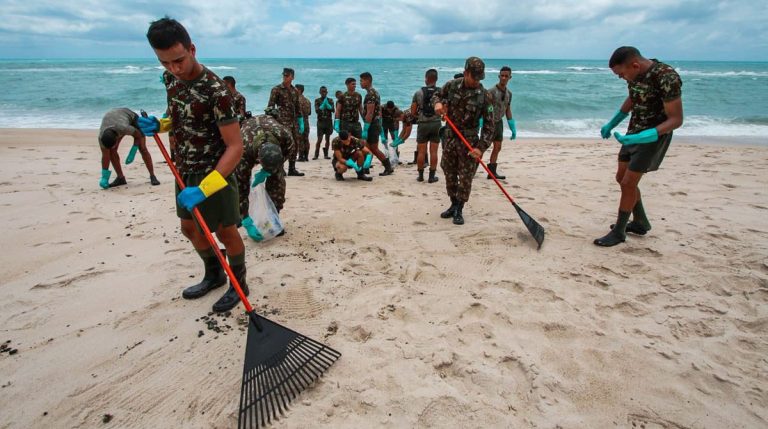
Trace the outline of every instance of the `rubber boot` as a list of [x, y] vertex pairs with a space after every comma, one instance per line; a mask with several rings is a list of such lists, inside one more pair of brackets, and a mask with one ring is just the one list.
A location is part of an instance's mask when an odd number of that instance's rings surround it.
[[[488, 164], [487, 164], [489, 169], [497, 179], [502, 180], [506, 178], [506, 176], [500, 175], [497, 171], [498, 164], [496, 163], [490, 163]], [[491, 175], [487, 175], [487, 179], [491, 179]]]
[[611, 247], [626, 241], [626, 228], [630, 216], [630, 212], [619, 211], [617, 221], [611, 231], [606, 235], [600, 238], [594, 240], [594, 244], [603, 247]]
[[357, 179], [360, 180], [367, 181], [369, 182], [373, 180], [374, 179], [370, 177], [365, 175], [365, 174], [362, 170], [359, 172], [357, 172]]
[[[312, 159], [315, 160], [317, 160], [319, 157], [320, 145], [321, 144], [317, 143], [315, 149], [314, 155]], [[327, 152], [326, 150], [325, 152]]]
[[458, 205], [456, 198], [454, 197], [450, 197], [451, 201], [451, 206], [446, 210], [440, 214], [440, 217], [446, 219], [451, 218], [454, 216], [456, 209], [457, 203]]
[[389, 159], [385, 159], [382, 163], [385, 169], [382, 173], [378, 174], [381, 176], [386, 176], [391, 175], [394, 171], [391, 166]]
[[342, 174], [338, 172], [335, 173], [335, 178], [337, 181], [341, 181], [345, 180]]
[[[237, 306], [240, 301], [239, 296], [230, 282], [230, 286], [223, 296], [214, 304], [212, 310], [217, 313], [220, 313], [228, 311]], [[244, 263], [240, 265], [232, 265], [231, 268], [244, 294], [247, 296], [249, 295], [249, 289], [246, 282], [246, 267]]]
[[160, 185], [160, 183], [156, 177], [157, 176], [151, 175], [150, 176], [150, 181], [151, 185], [155, 186]]
[[199, 298], [207, 294], [208, 292], [225, 284], [227, 280], [226, 273], [219, 263], [218, 258], [215, 256], [204, 258], [203, 260], [205, 268], [205, 272], [203, 280], [199, 283], [189, 287], [183, 290], [182, 295], [183, 299], [194, 299]]
[[419, 168], [418, 173], [417, 181], [422, 182], [424, 181], [424, 170]]
[[304, 176], [305, 174], [298, 171], [295, 167], [295, 162], [297, 161], [289, 161], [289, 170], [287, 174], [289, 176]]
[[436, 170], [429, 170], [429, 176], [428, 183], [434, 183], [438, 181], [438, 179], [436, 176]]
[[455, 211], [453, 215], [453, 223], [456, 225], [462, 225], [464, 224], [464, 220], [462, 212], [464, 206], [464, 202], [457, 202]]
[[327, 148], [323, 148], [324, 159], [330, 159], [329, 154], [328, 156], [329, 148], [325, 147]]
[[114, 181], [109, 184], [109, 188], [118, 187], [116, 186], [126, 185], [127, 183], [125, 176], [120, 176], [122, 177], [117, 177]]

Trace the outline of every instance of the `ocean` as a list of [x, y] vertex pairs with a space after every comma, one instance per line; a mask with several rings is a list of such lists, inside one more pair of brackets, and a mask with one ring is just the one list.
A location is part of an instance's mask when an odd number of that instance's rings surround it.
[[[0, 78], [7, 87], [0, 94], [0, 128], [50, 128], [97, 129], [105, 111], [115, 107], [126, 107], [158, 114], [165, 109], [165, 91], [160, 79], [163, 67], [154, 59], [67, 60], [0, 60]], [[486, 59], [486, 88], [495, 85], [499, 69], [506, 64], [514, 70], [509, 86], [513, 93], [513, 113], [517, 123], [518, 137], [596, 137], [600, 128], [614, 113], [627, 95], [626, 84], [611, 73], [606, 60], [512, 60]], [[210, 59], [200, 58], [201, 62], [220, 76], [233, 75], [237, 81], [237, 88], [246, 96], [248, 109], [259, 114], [266, 105], [271, 88], [280, 82], [283, 66], [296, 69], [295, 84], [305, 84], [307, 97], [314, 101], [321, 85], [328, 86], [330, 94], [344, 89], [344, 79], [370, 71], [384, 102], [392, 100], [401, 108], [409, 106], [414, 91], [422, 86], [424, 73], [429, 67], [439, 70], [439, 85], [464, 69], [462, 59]], [[768, 134], [768, 62], [720, 62], [674, 61], [661, 59], [676, 68], [682, 77], [685, 124], [676, 134], [684, 136], [747, 137], [761, 139]]]

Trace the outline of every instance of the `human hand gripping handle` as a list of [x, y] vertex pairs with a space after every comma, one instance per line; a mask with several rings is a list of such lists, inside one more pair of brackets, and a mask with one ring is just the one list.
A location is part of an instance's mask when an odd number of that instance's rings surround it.
[[180, 205], [184, 207], [187, 211], [191, 211], [196, 206], [215, 193], [227, 186], [228, 184], [224, 177], [216, 170], [215, 169], [202, 180], [198, 186], [190, 186], [181, 191], [178, 196], [177, 199]]
[[635, 134], [631, 134], [623, 135], [617, 132], [614, 132], [614, 137], [623, 145], [647, 144], [656, 142], [659, 138], [656, 128], [650, 128]]
[[[137, 120], [138, 125], [142, 133], [146, 136], [151, 136], [159, 132], [166, 132], [170, 130], [171, 126], [171, 119], [166, 117], [157, 118], [154, 116], [140, 116]], [[145, 114], [147, 112], [142, 112]]]
[[603, 139], [607, 139], [611, 136], [611, 131], [627, 117], [628, 113], [618, 110], [609, 122], [602, 126], [600, 131]]

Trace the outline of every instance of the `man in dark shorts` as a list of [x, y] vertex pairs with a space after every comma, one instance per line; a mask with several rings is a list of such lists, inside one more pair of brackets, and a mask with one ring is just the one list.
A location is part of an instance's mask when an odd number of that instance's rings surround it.
[[438, 77], [438, 72], [434, 69], [428, 69], [425, 74], [425, 86], [415, 92], [412, 100], [411, 109], [411, 113], [418, 117], [417, 142], [417, 164], [418, 174], [417, 181], [424, 182], [424, 173], [425, 157], [427, 150], [427, 145], [429, 142], [429, 176], [428, 183], [432, 183], [437, 182], [436, 171], [438, 158], [437, 153], [440, 141], [439, 131], [441, 127], [441, 120], [440, 115], [436, 114], [432, 101], [433, 96], [438, 90], [436, 84]]
[[317, 160], [319, 156], [321, 142], [325, 137], [325, 145], [323, 149], [324, 159], [331, 159], [329, 152], [330, 136], [333, 131], [333, 115], [335, 110], [334, 105], [334, 101], [328, 97], [328, 91], [325, 86], [321, 86], [319, 91], [320, 97], [315, 100], [314, 104], [317, 117], [317, 140], [313, 160]]
[[226, 76], [221, 79], [225, 82], [227, 87], [230, 91], [232, 93], [235, 105], [235, 109], [239, 116], [241, 121], [246, 118], [246, 100], [244, 96], [236, 89], [236, 80], [231, 76]]
[[393, 142], [394, 141], [399, 132], [399, 122], [397, 118], [402, 115], [402, 111], [396, 106], [394, 102], [390, 100], [382, 108], [381, 116], [382, 114], [381, 140], [385, 147], [386, 147], [390, 135]]
[[[101, 162], [102, 170], [99, 186], [104, 189], [128, 184], [126, 180], [121, 167], [118, 149], [121, 140], [126, 136], [130, 135], [133, 139], [133, 145], [125, 164], [129, 164], [137, 150], [141, 152], [142, 158], [150, 176], [150, 183], [154, 186], [161, 184], [155, 176], [151, 156], [146, 146], [146, 141], [145, 137], [138, 128], [137, 119], [139, 115], [127, 108], [116, 108], [107, 112], [102, 119], [98, 138], [102, 156]], [[111, 173], [109, 169], [110, 161], [117, 175], [113, 182], [109, 183], [109, 177]]]
[[[184, 27], [174, 19], [166, 17], [151, 23], [146, 36], [158, 59], [165, 69], [163, 80], [166, 89], [170, 126], [175, 138], [179, 172], [187, 187], [182, 191], [176, 186], [177, 215], [180, 219], [182, 233], [189, 239], [203, 261], [206, 272], [201, 283], [185, 288], [182, 295], [185, 299], [199, 298], [226, 283], [226, 276], [211, 247], [190, 212], [197, 207], [206, 223], [224, 246], [233, 272], [246, 295], [249, 291], [246, 281], [245, 248], [237, 227], [240, 220], [237, 184], [234, 171], [243, 153], [243, 146], [238, 117], [232, 95], [218, 76], [197, 61], [196, 49]], [[213, 306], [213, 312], [223, 312], [232, 309], [240, 301], [232, 285]], [[137, 120], [143, 133], [149, 135], [162, 130], [158, 119], [151, 116]]]
[[309, 155], [310, 146], [309, 139], [310, 130], [309, 121], [309, 116], [311, 116], [311, 103], [309, 99], [304, 96], [304, 85], [297, 83], [296, 88], [299, 94], [299, 103], [301, 107], [303, 121], [303, 125], [300, 126], [300, 138], [298, 156], [298, 162], [309, 162]]
[[[683, 124], [682, 82], [677, 72], [670, 66], [653, 59], [645, 59], [636, 48], [626, 46], [616, 49], [609, 61], [609, 67], [618, 77], [627, 81], [629, 94], [612, 119], [601, 128], [601, 136], [605, 139], [610, 138], [611, 131], [632, 112], [626, 136], [614, 131], [614, 136], [622, 145], [619, 152], [616, 179], [622, 189], [617, 222], [611, 226], [611, 231], [603, 237], [594, 240], [595, 245], [609, 247], [625, 241], [627, 232], [644, 235], [652, 228], [645, 213], [638, 184], [644, 173], [657, 170], [671, 141], [673, 130], [678, 128]], [[634, 219], [629, 223], [630, 213]]]
[[352, 136], [347, 130], [342, 130], [332, 143], [332, 147], [334, 152], [334, 157], [331, 163], [334, 169], [336, 180], [340, 181], [345, 180], [342, 174], [350, 168], [356, 171], [358, 180], [368, 181], [372, 181], [372, 178], [365, 175], [363, 171], [366, 165], [369, 166], [372, 159], [372, 155], [362, 140]]
[[362, 129], [359, 123], [359, 118], [362, 113], [362, 96], [356, 90], [356, 80], [351, 77], [345, 80], [347, 91], [340, 97], [336, 111], [336, 118], [334, 122], [334, 128], [337, 133], [343, 130], [349, 131], [351, 135], [357, 138], [361, 138], [362, 134]]
[[365, 122], [361, 137], [366, 142], [366, 146], [373, 155], [382, 163], [384, 170], [379, 176], [386, 176], [391, 175], [394, 171], [389, 160], [378, 147], [381, 127], [380, 119], [381, 115], [381, 101], [379, 93], [372, 85], [372, 75], [368, 72], [364, 72], [360, 76], [361, 87], [367, 91], [364, 101], [363, 117]]
[[[470, 152], [452, 129], [448, 128], [445, 133], [445, 140], [441, 162], [446, 182], [446, 189], [452, 205], [439, 215], [443, 218], [452, 218], [455, 225], [464, 225], [464, 220], [462, 210], [470, 195], [472, 183], [482, 153], [491, 145], [494, 128], [492, 97], [483, 87], [481, 83], [485, 76], [485, 64], [479, 57], [469, 57], [465, 63], [465, 71], [463, 77], [449, 81], [433, 96], [434, 111], [439, 115], [446, 115], [473, 148]], [[479, 137], [478, 128], [481, 117], [484, 121]]]
[[267, 107], [277, 107], [279, 114], [278, 121], [292, 131], [296, 143], [293, 153], [288, 156], [289, 167], [288, 176], [304, 176], [304, 173], [299, 172], [295, 167], [298, 151], [298, 144], [303, 133], [304, 121], [300, 103], [300, 95], [292, 83], [294, 79], [295, 71], [290, 68], [284, 68], [282, 75], [282, 83], [272, 88]]
[[[507, 66], [503, 66], [500, 70], [499, 77], [499, 83], [489, 90], [494, 100], [494, 109], [495, 129], [493, 139], [493, 145], [489, 161], [487, 165], [489, 169], [498, 180], [507, 178], [497, 172], [497, 158], [502, 146], [504, 122], [501, 118], [506, 117], [506, 121], [511, 131], [511, 140], [516, 139], [516, 123], [512, 116], [511, 102], [512, 94], [507, 85], [511, 78], [511, 68]], [[491, 175], [487, 175], [487, 179], [491, 179]]]

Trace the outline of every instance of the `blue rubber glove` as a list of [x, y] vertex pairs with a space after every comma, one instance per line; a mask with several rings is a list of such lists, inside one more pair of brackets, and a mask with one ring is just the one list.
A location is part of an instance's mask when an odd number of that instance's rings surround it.
[[479, 123], [478, 128], [481, 129], [483, 128], [484, 120], [484, 119], [482, 116], [479, 120]]
[[333, 108], [331, 104], [329, 103], [329, 99], [326, 97], [320, 107], [321, 107], [321, 109], [329, 110], [333, 110]]
[[334, 129], [338, 134], [340, 131], [340, 119], [335, 119], [334, 122]]
[[109, 180], [111, 173], [112, 172], [108, 169], [102, 169], [101, 172], [101, 178], [99, 182], [99, 186], [103, 189], [107, 189], [109, 186]]
[[398, 136], [396, 137], [395, 137], [391, 145], [394, 149], [405, 142]]
[[368, 138], [368, 131], [370, 127], [370, 123], [368, 122], [364, 122], [364, 125], [361, 136], [363, 140]]
[[651, 128], [642, 131], [638, 133], [634, 134], [623, 135], [617, 132], [613, 133], [615, 138], [623, 145], [647, 144], [657, 142], [659, 137], [656, 128]]
[[142, 133], [146, 136], [151, 136], [155, 134], [159, 130], [160, 126], [159, 122], [155, 116], [151, 116], [143, 117], [139, 116], [137, 121], [140, 129]]
[[299, 119], [298, 117], [299, 134], [303, 134], [305, 129], [304, 117], [301, 117]]
[[134, 160], [139, 147], [138, 145], [133, 145], [130, 150], [126, 158], [125, 164], [127, 165], [131, 164]]
[[370, 168], [372, 160], [372, 154], [368, 153], [370, 154], [367, 154], [364, 160], [363, 167], [364, 168]]
[[263, 183], [271, 174], [262, 168], [262, 169], [255, 174], [252, 183], [251, 187], [255, 187], [261, 183]]
[[182, 207], [191, 212], [193, 208], [215, 193], [228, 185], [228, 184], [224, 178], [217, 170], [214, 170], [201, 181], [199, 186], [193, 186], [187, 187], [177, 195], [177, 200]]
[[618, 110], [613, 117], [609, 122], [602, 126], [600, 131], [603, 139], [607, 139], [611, 136], [611, 131], [627, 117], [628, 113]]
[[362, 169], [358, 165], [354, 160], [350, 158], [351, 159], [347, 159], [345, 163], [349, 168], [353, 168], [353, 169], [358, 172]]
[[248, 216], [244, 217], [241, 222], [241, 223], [250, 238], [258, 242], [264, 239], [262, 235], [256, 227], [252, 219]]
[[514, 119], [508, 119], [507, 122], [511, 131], [511, 139], [516, 139], [516, 123]]

